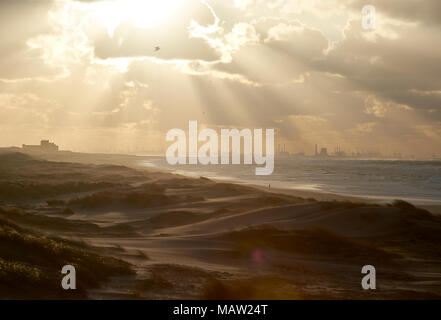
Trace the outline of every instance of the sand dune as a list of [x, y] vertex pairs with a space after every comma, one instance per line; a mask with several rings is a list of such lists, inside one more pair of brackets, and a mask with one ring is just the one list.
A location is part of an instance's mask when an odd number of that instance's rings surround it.
[[[188, 298], [275, 298], [279, 299], [340, 298], [376, 299], [381, 298], [441, 298], [441, 218], [405, 202], [383, 205], [362, 202], [349, 198], [290, 191], [285, 192], [212, 181], [204, 178], [195, 179], [149, 170], [141, 171], [109, 163], [104, 165], [79, 163], [45, 161], [18, 154], [0, 155], [0, 201], [3, 206], [0, 211], [0, 218], [42, 235], [55, 235], [61, 239], [76, 239], [88, 244], [82, 250], [95, 254], [116, 258], [129, 263], [133, 274], [113, 276], [99, 288], [87, 288], [89, 298]], [[378, 273], [378, 289], [374, 292], [361, 291], [361, 267], [367, 264], [375, 265]], [[29, 260], [24, 256], [0, 257], [7, 263], [30, 263], [39, 268], [41, 262]], [[9, 192], [8, 185], [14, 185], [22, 196]], [[82, 156], [82, 162], [86, 162], [87, 156]]]

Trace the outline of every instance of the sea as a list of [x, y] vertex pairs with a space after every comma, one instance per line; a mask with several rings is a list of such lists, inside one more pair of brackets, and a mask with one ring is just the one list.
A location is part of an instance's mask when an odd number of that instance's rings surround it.
[[255, 165], [169, 165], [163, 157], [144, 156], [136, 164], [140, 166], [160, 169], [183, 175], [197, 177], [201, 176], [216, 180], [263, 186], [271, 185], [272, 188], [294, 189], [330, 193], [369, 199], [379, 202], [390, 202], [396, 199], [400, 199], [421, 205], [441, 205], [441, 161], [374, 160], [346, 159], [327, 159], [287, 157], [275, 159], [275, 166], [273, 174], [268, 176], [255, 176]]

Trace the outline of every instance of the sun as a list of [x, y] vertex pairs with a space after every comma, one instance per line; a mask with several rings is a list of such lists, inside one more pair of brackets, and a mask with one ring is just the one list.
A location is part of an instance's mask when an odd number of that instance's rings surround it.
[[98, 2], [95, 7], [95, 12], [96, 16], [106, 27], [109, 34], [113, 34], [116, 27], [123, 21], [131, 21], [139, 28], [151, 28], [163, 23], [173, 16], [173, 14], [177, 12], [185, 0], [118, 0], [116, 1], [108, 1]]

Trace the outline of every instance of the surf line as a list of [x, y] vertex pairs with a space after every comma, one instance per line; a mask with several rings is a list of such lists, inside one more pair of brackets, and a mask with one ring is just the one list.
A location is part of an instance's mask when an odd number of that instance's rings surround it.
[[[233, 165], [241, 164], [242, 155], [244, 164], [254, 164], [263, 166], [255, 168], [255, 175], [271, 175], [274, 170], [274, 129], [265, 129], [265, 144], [263, 142], [263, 129], [257, 129], [252, 130], [247, 128], [241, 130], [235, 129], [220, 129], [220, 165], [230, 165], [230, 157]], [[166, 152], [166, 160], [171, 165], [183, 165], [190, 164], [195, 165], [199, 164], [206, 165], [219, 165], [219, 135], [215, 129], [206, 128], [198, 132], [198, 125], [197, 121], [189, 121], [188, 134], [188, 156], [187, 153], [187, 135], [184, 130], [175, 128], [168, 131], [166, 135], [166, 141], [173, 142], [168, 148]], [[205, 142], [199, 149], [198, 142]], [[265, 155], [262, 153], [265, 146]], [[241, 152], [243, 148], [243, 154]]]

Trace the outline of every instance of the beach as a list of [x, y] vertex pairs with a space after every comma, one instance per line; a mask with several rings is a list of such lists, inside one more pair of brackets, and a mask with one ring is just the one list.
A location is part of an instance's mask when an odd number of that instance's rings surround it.
[[[80, 298], [89, 299], [403, 299], [439, 299], [441, 295], [441, 216], [404, 201], [383, 203], [342, 195], [232, 183], [201, 177], [190, 177], [150, 168], [133, 166], [128, 157], [102, 157], [84, 154], [41, 156], [3, 151], [0, 155], [0, 217], [2, 236], [8, 240], [9, 247], [2, 246], [0, 256], [4, 265], [14, 263], [29, 266], [52, 279], [60, 272], [56, 263], [48, 264], [45, 259], [51, 260], [49, 253], [43, 250], [39, 259], [11, 251], [14, 246], [25, 252], [31, 249], [31, 237], [44, 247], [44, 241], [54, 241], [67, 247], [59, 262], [74, 261], [78, 267], [77, 278], [81, 280], [83, 270], [87, 270], [88, 277], [96, 277], [100, 280], [84, 286]], [[57, 296], [58, 290], [51, 294], [53, 285], [41, 292], [47, 283], [11, 269], [6, 269], [6, 277], [21, 277], [20, 285], [37, 282], [40, 289], [11, 290], [15, 282], [7, 282], [0, 285], [2, 297], [21, 298], [37, 296], [42, 299]], [[361, 268], [366, 265], [375, 266], [377, 275], [377, 290], [363, 290]], [[106, 276], [98, 277], [101, 266], [94, 266], [104, 258], [109, 260]], [[78, 255], [89, 258], [76, 259]]]

